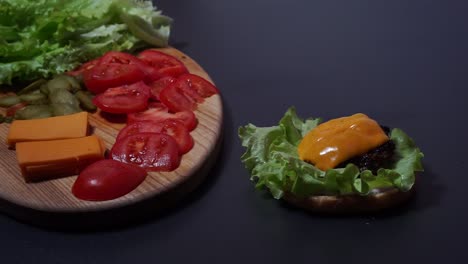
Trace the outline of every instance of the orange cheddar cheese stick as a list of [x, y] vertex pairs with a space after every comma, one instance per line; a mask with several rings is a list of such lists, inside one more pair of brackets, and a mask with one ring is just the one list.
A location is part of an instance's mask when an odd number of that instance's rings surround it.
[[88, 112], [80, 112], [78, 113], [69, 115], [29, 120], [16, 120], [11, 124], [7, 138], [7, 142], [9, 145], [13, 145], [18, 142], [53, 140], [60, 139], [77, 138], [86, 136], [88, 127]]
[[23, 176], [26, 182], [39, 181], [74, 175], [77, 174], [88, 165], [96, 161], [104, 158], [105, 147], [99, 137], [95, 135], [85, 137], [68, 139], [41, 141], [17, 142], [16, 147], [17, 160]]

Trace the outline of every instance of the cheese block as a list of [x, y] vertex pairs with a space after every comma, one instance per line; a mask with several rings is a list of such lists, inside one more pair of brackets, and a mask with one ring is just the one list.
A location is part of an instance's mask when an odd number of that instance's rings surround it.
[[15, 120], [10, 126], [7, 138], [7, 142], [9, 145], [13, 145], [18, 142], [53, 140], [60, 139], [77, 138], [86, 136], [88, 127], [88, 112], [79, 112], [79, 113], [62, 116], [27, 120]]
[[99, 137], [94, 135], [79, 138], [41, 141], [19, 142], [16, 145], [16, 156], [23, 176], [27, 182], [38, 181], [73, 175], [77, 174], [88, 165], [96, 161], [104, 158], [105, 147]]

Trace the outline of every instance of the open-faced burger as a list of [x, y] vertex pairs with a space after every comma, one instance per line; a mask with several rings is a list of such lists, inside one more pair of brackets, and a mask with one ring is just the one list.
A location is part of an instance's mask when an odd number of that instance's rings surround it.
[[298, 117], [294, 108], [290, 108], [280, 121], [278, 126], [266, 127], [257, 127], [251, 124], [240, 128], [239, 133], [243, 146], [248, 148], [241, 158], [251, 175], [251, 180], [255, 182], [257, 188], [269, 190], [274, 198], [283, 199], [296, 206], [312, 211], [332, 213], [361, 212], [376, 211], [397, 205], [408, 199], [414, 190], [415, 172], [423, 171], [421, 160], [424, 155], [401, 129], [384, 127], [366, 115], [360, 113], [345, 117], [333, 119], [323, 123], [319, 118], [303, 120]]

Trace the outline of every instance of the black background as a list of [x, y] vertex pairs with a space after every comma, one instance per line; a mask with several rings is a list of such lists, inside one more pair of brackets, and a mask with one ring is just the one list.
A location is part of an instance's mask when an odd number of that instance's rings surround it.
[[[463, 262], [467, 256], [468, 210], [466, 194], [468, 182], [466, 150], [468, 146], [467, 106], [468, 68], [468, 2], [461, 0], [391, 0], [236, 0], [158, 0], [155, 4], [175, 20], [170, 43], [198, 61], [214, 79], [222, 93], [225, 113], [225, 131], [223, 148], [217, 164], [201, 187], [172, 210], [125, 228], [95, 232], [63, 232], [47, 230], [20, 223], [4, 215], [0, 215], [0, 263], [222, 263], [256, 262], [267, 263], [409, 263]], [[404, 207], [384, 214], [347, 217], [328, 217], [309, 214], [291, 208], [255, 190], [239, 158], [244, 151], [237, 136], [237, 128], [250, 122], [260, 126], [275, 125], [287, 108], [294, 105], [301, 116], [330, 118], [362, 112], [387, 125], [402, 128], [414, 139], [425, 154], [424, 163], [426, 171], [419, 178], [417, 196]]]

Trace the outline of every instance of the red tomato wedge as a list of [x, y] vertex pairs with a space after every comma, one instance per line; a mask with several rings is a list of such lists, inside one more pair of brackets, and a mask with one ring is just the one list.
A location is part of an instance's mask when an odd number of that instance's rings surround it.
[[161, 104], [154, 104], [146, 110], [141, 112], [132, 113], [127, 115], [127, 125], [136, 122], [147, 121], [158, 122], [162, 122], [166, 120], [177, 120], [182, 122], [189, 131], [192, 131], [197, 125], [197, 120], [195, 114], [191, 111], [183, 111], [175, 113], [169, 113], [167, 108]]
[[145, 180], [147, 173], [145, 170], [137, 166], [120, 162], [115, 160], [105, 159], [93, 163], [85, 168], [79, 175], [72, 187], [72, 193], [78, 198], [83, 200], [96, 201], [112, 200], [127, 194], [133, 190]]
[[112, 87], [116, 87], [124, 85], [130, 84], [144, 80], [145, 74], [140, 67], [134, 64], [107, 63], [108, 64], [99, 64], [95, 66], [89, 70], [83, 72], [83, 80], [87, 89], [96, 94], [102, 93], [107, 89]]
[[157, 70], [161, 77], [169, 76], [173, 77], [177, 77], [183, 74], [188, 73], [188, 70], [182, 62], [176, 58], [172, 56], [156, 50], [148, 49], [138, 54], [137, 57], [149, 65]]
[[119, 141], [128, 136], [139, 133], [161, 133], [169, 135], [174, 138], [178, 145], [179, 150], [179, 154], [184, 154], [188, 152], [193, 147], [194, 143], [193, 139], [190, 134], [189, 131], [181, 121], [168, 119], [162, 122], [145, 121], [137, 122], [132, 123], [128, 125], [121, 129], [115, 141]]
[[159, 97], [160, 101], [168, 107], [170, 111], [175, 112], [187, 110], [194, 111], [197, 107], [198, 103], [202, 103], [204, 99], [213, 95], [219, 93], [218, 89], [213, 85], [209, 82], [201, 77], [191, 74], [184, 74], [178, 78], [174, 83], [161, 90]]
[[180, 163], [180, 158], [178, 146], [175, 140], [171, 136], [160, 133], [137, 133], [123, 138], [115, 142], [110, 152], [110, 157], [115, 160], [136, 165], [151, 171], [171, 171], [177, 168]]
[[150, 88], [141, 81], [133, 84], [121, 86], [112, 88], [108, 88], [105, 92], [99, 94], [93, 98], [93, 103], [104, 112], [120, 114], [123, 113], [130, 113], [142, 111], [148, 108], [148, 101], [150, 94]]
[[159, 95], [162, 89], [163, 89], [177, 80], [173, 77], [167, 76], [148, 84], [151, 88], [151, 98], [159, 101]]

